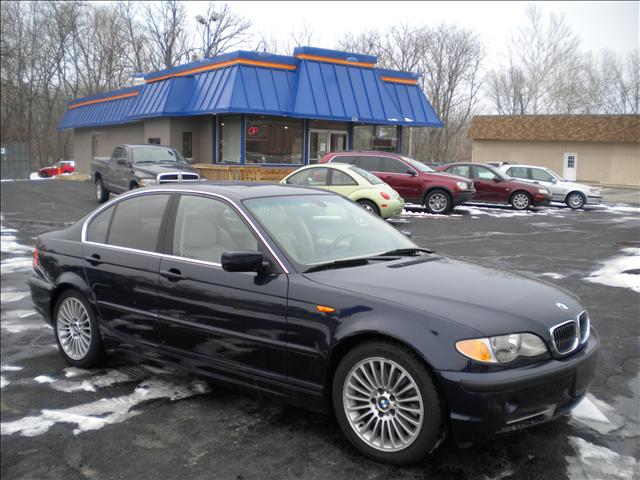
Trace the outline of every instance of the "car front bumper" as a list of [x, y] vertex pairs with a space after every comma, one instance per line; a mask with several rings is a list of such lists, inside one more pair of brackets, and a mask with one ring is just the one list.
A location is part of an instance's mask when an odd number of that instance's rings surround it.
[[532, 198], [532, 206], [547, 206], [551, 203], [552, 199], [552, 195], [550, 194], [545, 195], [543, 194], [534, 194]]
[[546, 422], [567, 413], [583, 399], [596, 371], [599, 341], [596, 333], [592, 329], [590, 338], [585, 346], [578, 352], [562, 360], [550, 359], [541, 364], [492, 372], [478, 373], [443, 371], [436, 372], [438, 376], [449, 406], [451, 433], [460, 442], [476, 441], [497, 434], [513, 431]]
[[587, 196], [587, 202], [585, 202], [589, 205], [600, 205], [602, 201], [602, 196]]

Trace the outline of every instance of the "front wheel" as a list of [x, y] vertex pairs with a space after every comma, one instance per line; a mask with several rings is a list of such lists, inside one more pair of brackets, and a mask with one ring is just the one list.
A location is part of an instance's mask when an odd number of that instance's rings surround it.
[[586, 200], [583, 194], [579, 192], [573, 192], [568, 195], [566, 199], [566, 203], [570, 208], [575, 210], [581, 208], [586, 204]]
[[377, 206], [374, 202], [365, 199], [361, 199], [356, 202], [363, 208], [371, 213], [375, 215], [380, 216], [380, 212]]
[[514, 193], [511, 198], [510, 202], [512, 206], [515, 210], [524, 210], [528, 209], [531, 205], [531, 198], [529, 194], [523, 191], [519, 191]]
[[67, 363], [76, 367], [89, 368], [96, 366], [104, 359], [104, 352], [98, 325], [94, 313], [83, 295], [74, 290], [68, 290], [61, 295], [57, 301], [54, 311], [54, 326], [55, 338], [61, 353]]
[[452, 202], [450, 197], [448, 193], [442, 190], [432, 190], [426, 195], [424, 204], [429, 213], [436, 214], [444, 214], [448, 212], [452, 207]]
[[335, 373], [332, 391], [333, 407], [339, 424], [345, 436], [361, 453], [377, 461], [398, 465], [405, 465], [419, 461], [436, 446], [443, 432], [443, 411], [435, 385], [426, 366], [411, 350], [395, 344], [384, 342], [371, 342], [356, 347], [343, 358]]
[[97, 178], [95, 182], [95, 191], [96, 199], [97, 199], [99, 203], [105, 203], [109, 198], [109, 194], [110, 192], [105, 188], [101, 178]]

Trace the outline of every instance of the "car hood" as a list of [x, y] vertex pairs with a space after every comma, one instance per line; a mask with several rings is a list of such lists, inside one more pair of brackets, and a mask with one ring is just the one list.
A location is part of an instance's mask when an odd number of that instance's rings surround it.
[[422, 172], [421, 175], [435, 176], [458, 182], [461, 181], [467, 183], [474, 183], [471, 179], [456, 175], [454, 175], [447, 173], [441, 172], [435, 171], [437, 172]]
[[379, 262], [362, 266], [309, 273], [304, 275], [312, 281], [397, 304], [399, 316], [404, 308], [420, 310], [429, 316], [435, 316], [472, 328], [484, 336], [523, 332], [532, 332], [548, 338], [549, 328], [569, 319], [575, 318], [585, 310], [577, 297], [551, 284], [520, 275], [443, 257], [409, 257], [390, 262]]
[[134, 165], [135, 170], [138, 175], [145, 175], [151, 177], [156, 177], [159, 173], [181, 172], [198, 173], [196, 169], [195, 169], [189, 165], [183, 164], [176, 164], [172, 165], [166, 164], [146, 164], [144, 165]]

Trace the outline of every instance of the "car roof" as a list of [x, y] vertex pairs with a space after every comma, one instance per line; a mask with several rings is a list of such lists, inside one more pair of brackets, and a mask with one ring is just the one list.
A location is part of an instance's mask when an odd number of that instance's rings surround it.
[[548, 167], [534, 165], [520, 164], [504, 164], [506, 165], [502, 165], [498, 168], [506, 167], [508, 168], [512, 167], [529, 168], [533, 168], [548, 169]]
[[163, 148], [170, 148], [174, 149], [176, 148], [170, 145], [158, 144], [150, 144], [140, 143], [138, 144], [119, 144], [118, 147], [142, 147]]
[[253, 198], [280, 196], [319, 194], [333, 195], [334, 193], [310, 187], [276, 184], [256, 183], [246, 182], [233, 182], [215, 183], [203, 182], [201, 183], [175, 183], [145, 188], [145, 190], [150, 192], [158, 190], [193, 193], [212, 193], [221, 195], [236, 200], [243, 200]]
[[343, 171], [347, 171], [352, 169], [352, 167], [357, 167], [356, 165], [337, 162], [336, 163], [314, 164], [304, 166], [290, 173], [293, 174], [299, 171], [314, 168], [330, 168]]
[[333, 157], [338, 156], [343, 156], [357, 154], [373, 155], [384, 156], [390, 156], [399, 157], [403, 154], [392, 152], [381, 151], [365, 150], [343, 150], [345, 151], [327, 153], [327, 155], [332, 155]]

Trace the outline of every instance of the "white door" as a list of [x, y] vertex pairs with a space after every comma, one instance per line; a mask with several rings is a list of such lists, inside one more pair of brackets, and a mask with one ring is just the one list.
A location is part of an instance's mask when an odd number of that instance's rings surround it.
[[564, 155], [563, 176], [565, 180], [570, 181], [576, 181], [577, 159], [577, 154], [573, 153], [565, 153]]

